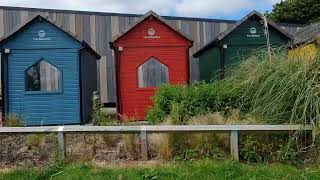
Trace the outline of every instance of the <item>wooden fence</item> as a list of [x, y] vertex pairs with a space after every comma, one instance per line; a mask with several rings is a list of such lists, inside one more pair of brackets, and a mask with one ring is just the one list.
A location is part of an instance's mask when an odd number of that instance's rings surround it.
[[65, 155], [65, 133], [96, 134], [140, 134], [140, 138], [141, 156], [142, 160], [148, 160], [148, 146], [147, 133], [187, 133], [224, 132], [230, 132], [230, 149], [231, 155], [234, 160], [239, 160], [238, 142], [239, 140], [238, 135], [239, 131], [251, 132], [254, 131], [301, 131], [299, 130], [308, 131], [312, 131], [312, 125], [301, 126], [303, 125], [164, 125], [158, 126], [146, 125], [148, 126], [142, 125], [144, 126], [57, 126], [35, 127], [4, 127], [0, 128], [0, 134], [28, 134], [26, 133], [34, 134], [57, 133], [58, 148], [61, 155], [63, 158]]

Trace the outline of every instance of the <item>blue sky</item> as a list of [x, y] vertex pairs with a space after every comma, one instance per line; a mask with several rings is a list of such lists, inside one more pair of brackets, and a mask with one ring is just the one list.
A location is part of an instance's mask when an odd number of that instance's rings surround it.
[[132, 13], [143, 14], [149, 10], [153, 10], [161, 15], [181, 16], [190, 17], [212, 18], [221, 19], [228, 19], [237, 20], [242, 18], [246, 14], [252, 10], [257, 10], [261, 12], [270, 11], [273, 5], [281, 0], [0, 0], [0, 6], [18, 6], [39, 8], [62, 9], [92, 11], [109, 12], [126, 13]]

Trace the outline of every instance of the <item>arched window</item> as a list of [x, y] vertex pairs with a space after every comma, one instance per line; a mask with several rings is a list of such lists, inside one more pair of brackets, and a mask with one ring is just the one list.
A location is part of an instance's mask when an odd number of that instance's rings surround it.
[[37, 91], [52, 92], [56, 92], [60, 90], [61, 78], [61, 71], [56, 67], [44, 60], [40, 60], [27, 69], [25, 73], [26, 81], [26, 91]]
[[138, 67], [138, 86], [139, 88], [152, 87], [158, 87], [162, 84], [164, 83], [168, 83], [169, 79], [168, 71], [168, 67], [153, 57], [152, 57]]

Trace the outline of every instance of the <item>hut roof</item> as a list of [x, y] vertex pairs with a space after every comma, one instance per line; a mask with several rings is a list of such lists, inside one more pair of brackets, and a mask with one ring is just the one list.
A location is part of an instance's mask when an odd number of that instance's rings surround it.
[[[243, 18], [235, 24], [231, 26], [221, 33], [214, 39], [208, 43], [194, 54], [193, 56], [196, 58], [205, 51], [211, 47], [215, 45], [224, 38], [228, 35], [234, 30], [246, 21], [251, 17], [255, 15], [261, 18], [262, 19], [264, 19], [263, 14], [259, 13], [259, 12], [254, 10], [248, 14]], [[286, 36], [290, 39], [293, 39], [293, 36], [283, 29], [278, 25], [272, 21], [268, 19], [267, 21], [269, 25], [273, 27], [280, 32]]]

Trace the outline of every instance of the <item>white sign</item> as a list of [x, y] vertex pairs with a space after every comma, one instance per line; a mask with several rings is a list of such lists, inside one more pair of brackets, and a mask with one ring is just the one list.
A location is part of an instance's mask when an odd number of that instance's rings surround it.
[[148, 36], [144, 36], [144, 38], [149, 39], [155, 39], [160, 38], [160, 36], [156, 36], [156, 32], [155, 29], [151, 28], [150, 29], [149, 28], [147, 32]]
[[46, 32], [43, 30], [39, 30], [37, 34], [37, 37], [34, 37], [33, 40], [40, 41], [48, 41], [52, 39], [48, 37], [46, 37]]
[[257, 31], [255, 27], [251, 27], [249, 31], [250, 33], [251, 34], [247, 34], [246, 37], [251, 38], [255, 38], [260, 37], [260, 35], [255, 33], [257, 33]]
[[252, 27], [250, 29], [250, 33], [252, 34], [256, 34], [256, 28]]
[[148, 35], [153, 36], [155, 35], [155, 30], [151, 28], [148, 30]]

